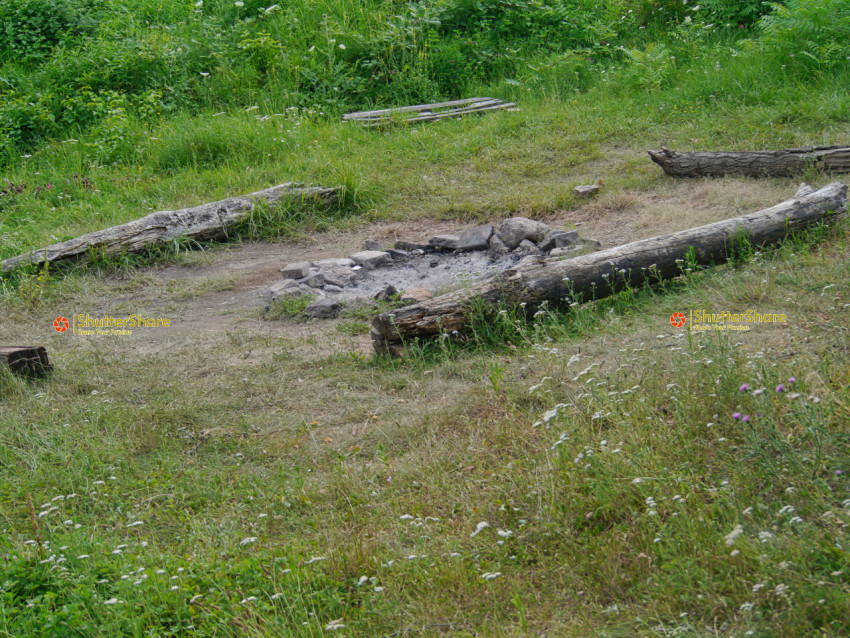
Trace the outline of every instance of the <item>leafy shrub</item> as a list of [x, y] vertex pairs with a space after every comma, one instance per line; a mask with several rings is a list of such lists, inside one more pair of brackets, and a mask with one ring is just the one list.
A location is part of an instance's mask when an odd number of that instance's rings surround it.
[[28, 59], [42, 57], [58, 43], [64, 33], [78, 31], [85, 25], [85, 17], [78, 7], [67, 0], [0, 0], [0, 60], [15, 59]]
[[773, 12], [763, 17], [760, 23], [762, 48], [780, 56], [785, 64], [808, 70], [818, 67], [831, 67], [841, 64], [846, 65], [850, 52], [850, 4], [844, 0], [788, 0], [784, 5], [773, 3]]

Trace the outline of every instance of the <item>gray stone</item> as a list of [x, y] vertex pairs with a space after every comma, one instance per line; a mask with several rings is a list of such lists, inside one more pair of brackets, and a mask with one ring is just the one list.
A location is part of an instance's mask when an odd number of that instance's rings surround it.
[[310, 318], [322, 319], [333, 318], [339, 315], [344, 306], [343, 302], [336, 300], [326, 298], [312, 303], [305, 308], [304, 313]]
[[343, 288], [349, 285], [357, 276], [357, 272], [348, 267], [340, 266], [332, 266], [323, 268], [322, 273], [324, 277], [325, 285], [337, 286]]
[[435, 248], [445, 250], [456, 250], [461, 237], [457, 235], [439, 235], [429, 239], [429, 245]]
[[322, 288], [325, 284], [325, 278], [323, 272], [314, 271], [304, 279], [304, 283], [311, 287], [316, 288]]
[[363, 243], [360, 250], [367, 251], [383, 251], [383, 246], [379, 241], [372, 239], [366, 239]]
[[321, 298], [326, 297], [324, 293], [321, 289], [312, 287], [302, 282], [298, 284], [298, 288], [306, 295], [311, 295], [317, 298]]
[[525, 239], [520, 242], [519, 246], [512, 251], [514, 254], [521, 255], [529, 255], [538, 251], [537, 245], [533, 242], [529, 240]]
[[588, 197], [594, 194], [600, 190], [600, 186], [597, 184], [592, 185], [580, 185], [575, 187], [574, 191], [578, 196], [583, 197]]
[[507, 254], [509, 250], [498, 234], [494, 234], [490, 239], [489, 243], [489, 247], [490, 251], [498, 255]]
[[536, 243], [542, 240], [550, 230], [548, 226], [540, 222], [522, 217], [514, 217], [505, 221], [500, 227], [499, 232], [502, 240], [509, 249], [517, 248], [523, 240], [528, 240]]
[[310, 271], [310, 262], [296, 262], [289, 264], [280, 271], [283, 278], [286, 279], [301, 279], [309, 275]]
[[298, 285], [293, 279], [284, 279], [278, 282], [277, 282], [269, 288], [268, 293], [273, 301], [287, 295], [287, 291], [292, 290], [298, 291]]
[[486, 250], [489, 245], [489, 241], [494, 232], [494, 228], [492, 224], [486, 224], [465, 231], [461, 234], [457, 246], [457, 250], [463, 251], [472, 250]]
[[406, 258], [410, 256], [410, 252], [403, 250], [394, 249], [390, 249], [385, 252], [388, 252], [393, 260], [401, 260]]
[[556, 248], [563, 248], [573, 245], [578, 242], [578, 232], [574, 230], [569, 232], [563, 231], [550, 231], [539, 244], [538, 247], [542, 250], [547, 251]]
[[313, 263], [313, 266], [323, 270], [324, 269], [330, 267], [350, 267], [356, 265], [353, 260], [346, 258], [331, 258], [322, 260]]
[[373, 298], [379, 301], [385, 301], [394, 295], [398, 294], [398, 290], [392, 285], [388, 285], [387, 287], [383, 289], [373, 296]]
[[335, 294], [343, 292], [343, 288], [336, 286], [328, 284], [327, 283], [324, 287], [324, 292]]
[[379, 266], [390, 262], [392, 258], [387, 252], [379, 251], [361, 251], [350, 256], [351, 259], [358, 265], [368, 270], [371, 270]]

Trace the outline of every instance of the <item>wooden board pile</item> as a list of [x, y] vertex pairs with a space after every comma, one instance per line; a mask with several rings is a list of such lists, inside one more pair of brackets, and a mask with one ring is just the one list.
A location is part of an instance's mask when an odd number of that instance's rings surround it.
[[354, 112], [343, 115], [343, 120], [362, 123], [366, 127], [376, 127], [397, 122], [410, 124], [415, 123], [435, 121], [450, 118], [459, 118], [469, 114], [482, 113], [498, 110], [518, 110], [515, 104], [498, 99], [486, 98], [471, 98], [460, 100], [379, 110]]

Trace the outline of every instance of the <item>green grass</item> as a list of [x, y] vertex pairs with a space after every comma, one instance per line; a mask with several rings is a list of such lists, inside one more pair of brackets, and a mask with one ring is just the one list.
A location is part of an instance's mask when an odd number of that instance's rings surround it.
[[[364, 355], [372, 310], [352, 311], [333, 325], [291, 322], [303, 302], [282, 304], [258, 329], [215, 330], [214, 310], [191, 337], [163, 334], [133, 341], [68, 341], [48, 328], [62, 308], [146, 304], [176, 314], [195, 300], [239, 286], [235, 275], [183, 283], [158, 279], [156, 264], [207, 265], [219, 258], [179, 243], [150, 254], [96, 262], [86, 269], [2, 274], [0, 340], [44, 340], [57, 371], [45, 380], [25, 380], [0, 372], [0, 635], [249, 635], [675, 635], [837, 636], [850, 634], [850, 562], [847, 557], [850, 385], [848, 222], [841, 219], [767, 249], [749, 249], [727, 264], [571, 308], [547, 308], [531, 318], [517, 308], [480, 316], [467, 337], [409, 344], [404, 360]], [[680, 187], [696, 198], [686, 221], [711, 204], [749, 212], [752, 203], [794, 189], [793, 180], [670, 183], [642, 154], [647, 147], [738, 149], [848, 143], [848, 68], [829, 61], [836, 49], [817, 51], [817, 65], [787, 58], [789, 35], [777, 27], [768, 50], [739, 46], [731, 32], [702, 35], [707, 20], [685, 23], [679, 3], [661, 3], [677, 20], [646, 21], [655, 3], [611, 3], [605, 7], [615, 18], [633, 6], [648, 35], [622, 42], [640, 53], [601, 55], [602, 64], [563, 50], [518, 56], [516, 83], [476, 75], [469, 88], [517, 101], [521, 110], [407, 129], [367, 130], [339, 123], [336, 112], [276, 98], [240, 65], [265, 63], [247, 54], [217, 74], [204, 98], [150, 118], [128, 106], [119, 121], [67, 129], [8, 156], [0, 205], [0, 258], [165, 209], [199, 204], [287, 181], [346, 186], [343, 206], [331, 209], [259, 207], [233, 239], [290, 239], [367, 222], [437, 218], [469, 222], [517, 213], [543, 218], [577, 210], [620, 222], [646, 197], [662, 216], [645, 223], [664, 226], [664, 197]], [[672, 329], [670, 314], [693, 309], [750, 310], [788, 314], [787, 324], [756, 326], [748, 333]], [[149, 14], [116, 17], [175, 43], [194, 33], [189, 3], [146, 4]], [[378, 28], [397, 5], [307, 4], [287, 6], [287, 15], [328, 13], [335, 27]], [[574, 200], [571, 187], [603, 177], [606, 188], [595, 205]], [[222, 32], [225, 39], [267, 30], [284, 42], [284, 21]], [[207, 1], [203, 14], [224, 23], [238, 7]], [[311, 24], [293, 29], [292, 39], [317, 33]], [[420, 95], [410, 87], [381, 99]], [[807, 2], [787, 2], [798, 19]]]

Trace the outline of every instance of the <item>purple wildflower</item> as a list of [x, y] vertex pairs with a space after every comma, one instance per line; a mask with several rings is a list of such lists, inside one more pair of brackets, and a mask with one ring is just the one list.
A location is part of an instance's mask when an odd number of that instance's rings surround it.
[[744, 392], [748, 391], [750, 386], [748, 384], [744, 383], [740, 388], [740, 392]]
[[776, 387], [776, 392], [779, 393], [783, 392], [785, 388], [785, 386], [781, 384]]
[[788, 379], [788, 383], [791, 384], [793, 384], [796, 380], [796, 378], [795, 377], [791, 377]]
[[749, 415], [744, 415], [741, 420], [745, 423], [749, 421], [750, 418]]
[[734, 414], [733, 412], [732, 418], [737, 420], [741, 418], [741, 413], [739, 412], [735, 412]]

